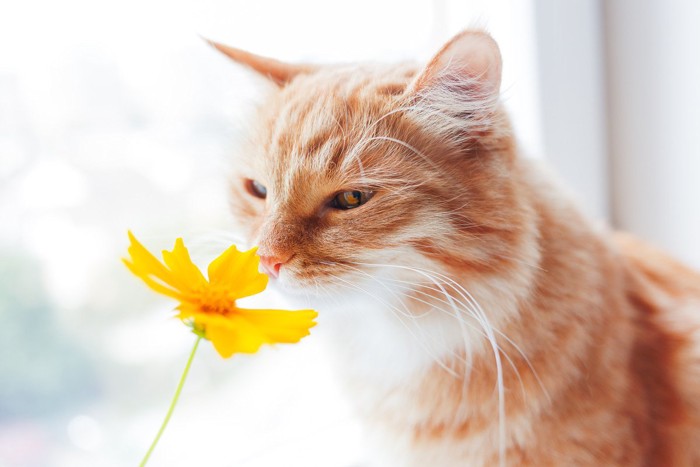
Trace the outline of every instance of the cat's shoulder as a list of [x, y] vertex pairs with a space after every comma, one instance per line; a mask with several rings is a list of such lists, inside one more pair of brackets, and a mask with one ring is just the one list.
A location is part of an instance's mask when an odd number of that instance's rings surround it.
[[[627, 298], [636, 309], [636, 321], [639, 331], [638, 344], [635, 348], [635, 358], [645, 374], [639, 376], [656, 380], [655, 390], [665, 392], [664, 401], [669, 413], [684, 414], [667, 421], [671, 427], [686, 426], [685, 435], [700, 436], [700, 407], [696, 404], [700, 397], [700, 273], [655, 247], [629, 234], [617, 233], [612, 236], [624, 263], [627, 277]], [[700, 460], [700, 448], [696, 447], [692, 453], [685, 454]], [[670, 401], [677, 400], [681, 405]]]
[[659, 326], [660, 330], [674, 334], [680, 339], [695, 343], [700, 349], [700, 273], [656, 247], [632, 235], [617, 231], [613, 236], [613, 240], [622, 262], [625, 277], [627, 299], [637, 308], [638, 317], [644, 321], [649, 321]]
[[612, 237], [617, 249], [625, 261], [627, 270], [631, 278], [630, 287], [643, 287], [650, 295], [657, 295], [656, 299], [668, 304], [695, 301], [700, 302], [700, 273], [661, 250], [642, 240], [630, 234], [623, 232], [615, 232]]

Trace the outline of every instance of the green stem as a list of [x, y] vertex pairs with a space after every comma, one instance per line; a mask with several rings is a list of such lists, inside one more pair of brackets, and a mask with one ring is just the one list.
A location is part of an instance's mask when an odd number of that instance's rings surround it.
[[180, 395], [187, 377], [191, 365], [197, 349], [202, 337], [198, 335], [187, 362], [170, 405], [168, 411], [156, 436], [144, 457], [139, 465], [140, 467], [144, 467], [147, 463], [150, 456], [155, 448], [165, 429], [171, 417]]

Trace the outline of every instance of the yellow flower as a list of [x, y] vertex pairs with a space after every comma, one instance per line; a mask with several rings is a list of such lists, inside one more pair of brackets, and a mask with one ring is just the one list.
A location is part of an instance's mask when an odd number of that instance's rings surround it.
[[236, 306], [236, 300], [262, 292], [267, 287], [268, 277], [258, 271], [259, 259], [254, 248], [245, 252], [239, 252], [235, 246], [231, 246], [209, 265], [207, 279], [192, 261], [182, 239], [178, 238], [172, 251], [163, 251], [163, 262], [159, 261], [129, 232], [130, 244], [128, 251], [130, 258], [122, 259], [129, 269], [155, 291], [180, 301], [177, 317], [193, 328], [194, 332], [211, 341], [221, 357], [227, 358], [236, 353], [255, 353], [262, 344], [295, 343], [308, 334], [311, 327], [315, 326], [316, 311], [311, 310], [292, 311], [269, 309], [247, 309]]

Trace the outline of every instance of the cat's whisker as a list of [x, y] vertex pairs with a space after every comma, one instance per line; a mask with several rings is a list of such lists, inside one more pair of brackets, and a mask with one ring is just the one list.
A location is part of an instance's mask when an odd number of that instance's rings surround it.
[[413, 318], [410, 313], [406, 313], [400, 310], [395, 306], [379, 298], [364, 288], [343, 279], [343, 278], [336, 276], [332, 276], [332, 279], [341, 282], [336, 285], [343, 285], [348, 288], [358, 291], [372, 298], [384, 307], [391, 311], [395, 317], [416, 341], [419, 345], [433, 361], [449, 374], [456, 377], [457, 376], [453, 369], [449, 368], [441, 359], [434, 355], [425, 342], [420, 339], [415, 333], [401, 318], [401, 316], [409, 318]]
[[[434, 296], [420, 289], [423, 288], [436, 292], [443, 292], [436, 288], [425, 285], [419, 285], [408, 281], [404, 281], [396, 279], [387, 279], [389, 280], [405, 287], [415, 293], [424, 295], [443, 304], [450, 304], [447, 301]], [[487, 335], [480, 329], [465, 321], [463, 317], [458, 314], [453, 314], [440, 307], [435, 307], [433, 303], [427, 301], [419, 298], [412, 294], [404, 295], [408, 298], [433, 307], [434, 310], [442, 312], [452, 316], [459, 321], [481, 336], [487, 338]], [[512, 359], [504, 349], [499, 344], [499, 349], [503, 354], [507, 361], [519, 380], [524, 399], [527, 397], [523, 381], [520, 372]], [[476, 319], [472, 314], [468, 307], [458, 300], [456, 300], [458, 304], [463, 305], [464, 309], [470, 317]], [[470, 347], [465, 345], [468, 352]], [[416, 285], [421, 288], [415, 288]], [[507, 337], [505, 338], [512, 343]]]
[[[512, 345], [521, 356], [537, 381], [541, 389], [547, 398], [551, 399], [546, 388], [542, 382], [537, 372], [532, 365], [530, 360], [517, 344], [504, 333], [497, 329], [492, 327], [493, 330], [507, 341], [511, 345]], [[451, 282], [451, 285], [458, 293], [467, 295], [473, 303], [481, 309], [480, 305], [476, 301], [472, 296], [465, 288], [449, 277], [439, 273], [435, 273]], [[482, 314], [483, 310], [481, 310]]]
[[[389, 292], [394, 298], [398, 299], [402, 298], [393, 290], [389, 287], [381, 280], [369, 273], [358, 268], [355, 268], [349, 265], [346, 265], [347, 267], [352, 269], [358, 273], [364, 275], [378, 284], [382, 286], [382, 288]], [[405, 304], [401, 302], [402, 307], [405, 310], [406, 316], [410, 316], [414, 319], [419, 319], [429, 314], [429, 312], [425, 312], [421, 314], [411, 313], [407, 308]]]
[[192, 234], [188, 243], [192, 249], [201, 251], [214, 253], [226, 248], [233, 244], [240, 245], [245, 245], [247, 242], [239, 235], [228, 230], [218, 229], [213, 229], [203, 233]]
[[[457, 375], [456, 373], [452, 373], [453, 377], [463, 376], [462, 380], [465, 385], [467, 384], [468, 371], [471, 367], [471, 354], [469, 346], [467, 344], [467, 337], [466, 332], [463, 330], [462, 334], [464, 338], [464, 349], [467, 355], [463, 356], [459, 354], [457, 349], [449, 350], [449, 356], [450, 356], [463, 364], [465, 369], [465, 375]], [[378, 283], [398, 299], [407, 297], [405, 294], [400, 297], [389, 287], [382, 281], [367, 272], [349, 265], [345, 265], [346, 267], [351, 268]], [[429, 316], [433, 310], [430, 309], [419, 315], [414, 312], [408, 312], [405, 305], [403, 306], [414, 320]], [[422, 300], [418, 299], [417, 300], [433, 307], [435, 305]], [[440, 311], [450, 314], [445, 310], [440, 309]], [[470, 325], [475, 331], [480, 332], [477, 329]], [[407, 296], [410, 298], [416, 298], [414, 297]]]
[[[505, 393], [502, 364], [500, 355], [501, 351], [491, 325], [483, 310], [470, 293], [450, 278], [434, 271], [430, 272], [417, 268], [399, 265], [384, 265], [368, 263], [355, 263], [367, 266], [382, 267], [392, 267], [412, 271], [424, 276], [429, 279], [433, 277], [431, 273], [442, 279], [447, 281], [456, 292], [464, 297], [467, 302], [473, 305], [471, 309], [475, 312], [478, 318], [477, 322], [481, 324], [487, 336], [487, 340], [490, 344], [492, 349], [496, 366], [496, 388], [498, 396], [499, 440], [499, 450], [503, 456], [505, 453], [505, 440], [506, 436], [505, 427]], [[445, 296], [449, 301], [454, 302], [453, 298], [445, 291], [443, 286], [439, 281], [435, 281], [435, 285], [444, 291]]]
[[[347, 267], [357, 271], [378, 282], [384, 287], [391, 291], [395, 296], [396, 294], [388, 286], [374, 276], [363, 270], [347, 265]], [[430, 303], [424, 300], [414, 297], [410, 294], [402, 294], [402, 298], [410, 298], [430, 306], [438, 310], [449, 314], [446, 310], [435, 307], [435, 303]], [[430, 309], [420, 314], [410, 313], [417, 318], [428, 316], [432, 310]], [[397, 283], [401, 282], [405, 284], [409, 284], [409, 282], [393, 279], [389, 277], [386, 277], [382, 279]], [[468, 323], [464, 323], [477, 332], [482, 332]], [[416, 289], [409, 289], [429, 296], [431, 295]], [[438, 299], [437, 300], [446, 303], [445, 301]], [[459, 315], [454, 318], [460, 319]], [[420, 285], [423, 287], [428, 287], [424, 285]]]
[[[454, 290], [469, 300], [476, 308], [482, 316], [486, 319], [486, 315], [480, 305], [468, 290], [448, 276], [435, 272], [437, 276], [442, 278], [450, 283]], [[503, 397], [504, 392], [502, 371], [500, 368], [500, 360], [498, 350], [495, 350], [496, 362], [498, 368], [499, 386], [499, 419], [505, 424], [505, 401]], [[532, 366], [528, 358], [519, 348], [515, 343], [506, 336], [502, 332], [498, 331], [499, 334], [505, 338], [519, 351], [530, 368], [533, 374], [547, 398], [551, 400], [548, 393], [539, 376]], [[505, 425], [500, 425], [499, 433], [502, 443], [500, 447], [501, 455], [504, 456], [505, 444]], [[494, 328], [489, 325], [490, 329]]]

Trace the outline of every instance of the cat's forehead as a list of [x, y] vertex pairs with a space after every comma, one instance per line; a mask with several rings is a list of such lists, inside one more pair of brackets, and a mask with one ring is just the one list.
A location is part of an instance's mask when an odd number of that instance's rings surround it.
[[264, 153], [265, 169], [278, 183], [284, 181], [289, 184], [298, 179], [307, 183], [311, 181], [319, 183], [325, 179], [352, 176], [342, 162], [372, 134], [376, 122], [398, 105], [399, 97], [415, 72], [414, 68], [408, 65], [389, 68], [366, 66], [331, 68], [306, 76], [301, 76], [277, 94], [264, 110], [261, 147]]

